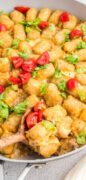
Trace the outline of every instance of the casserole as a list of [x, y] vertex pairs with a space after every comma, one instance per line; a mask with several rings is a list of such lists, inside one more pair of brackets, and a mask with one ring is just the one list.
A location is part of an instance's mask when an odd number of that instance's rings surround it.
[[[84, 14], [85, 10], [85, 6], [81, 4], [77, 3], [73, 1], [74, 2], [70, 1], [60, 1], [59, 4], [58, 9], [65, 9], [72, 13], [73, 14], [74, 14], [80, 18], [85, 19]], [[47, 163], [45, 162], [49, 161], [65, 157], [72, 154], [84, 149], [85, 147], [85, 146], [79, 149], [64, 155], [57, 157], [53, 157], [46, 159], [41, 159], [40, 157], [40, 160], [38, 156], [38, 158], [33, 156], [33, 155], [29, 157], [28, 156], [28, 160], [10, 160], [2, 156], [0, 157], [2, 161], [3, 160], [15, 161], [20, 162], [35, 163]], [[5, 1], [6, 0], [4, 0], [2, 4], [1, 2], [1, 8], [3, 9], [7, 9], [5, 10], [10, 11], [12, 8], [13, 7], [16, 5], [28, 5], [28, 2], [27, 1], [23, 1], [19, 2], [18, 1], [12, 2], [13, 1], [8, 1], [8, 5], [7, 3], [6, 8], [4, 7]], [[36, 2], [32, 1], [29, 4], [29, 6], [38, 7], [36, 8], [45, 7], [45, 5], [46, 1], [40, 2], [39, 4], [39, 1], [37, 6], [37, 0]], [[47, 1], [47, 5], [49, 8], [53, 9], [57, 9], [56, 8], [57, 1], [50, 3], [49, 2], [50, 1]], [[83, 9], [83, 14], [80, 14], [80, 13]], [[71, 5], [71, 9], [69, 11], [69, 9]], [[49, 6], [48, 6], [48, 2], [49, 3]], [[77, 8], [77, 13], [76, 11]]]

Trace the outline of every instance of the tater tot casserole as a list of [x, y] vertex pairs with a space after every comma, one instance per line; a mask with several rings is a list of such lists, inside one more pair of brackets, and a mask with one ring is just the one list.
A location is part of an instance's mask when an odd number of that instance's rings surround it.
[[68, 12], [60, 10], [52, 10], [48, 8], [39, 9], [20, 6], [22, 7], [15, 7], [14, 10], [9, 13], [0, 10], [0, 139], [11, 136], [18, 132], [22, 117], [29, 107], [30, 111], [27, 116], [25, 122], [25, 135], [29, 146], [22, 143], [17, 143], [7, 146], [0, 150], [0, 153], [10, 158], [19, 158], [33, 152], [35, 152], [46, 158], [54, 155], [58, 156], [64, 154], [80, 147], [86, 143], [86, 22], [79, 19]]

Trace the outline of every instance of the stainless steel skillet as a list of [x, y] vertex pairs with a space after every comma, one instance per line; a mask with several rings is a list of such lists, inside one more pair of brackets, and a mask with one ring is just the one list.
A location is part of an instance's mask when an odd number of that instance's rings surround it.
[[[80, 3], [73, 0], [41, 0], [30, 0], [32, 1], [24, 0], [0, 0], [0, 9], [2, 10], [9, 11], [15, 6], [21, 5], [25, 5], [27, 6], [40, 8], [43, 7], [48, 7], [52, 9], [65, 9], [70, 12], [74, 14], [80, 18], [82, 19], [86, 19], [85, 18], [86, 5], [84, 5]], [[23, 180], [28, 172], [29, 172], [31, 168], [35, 167], [39, 167], [51, 161], [63, 159], [63, 160], [67, 158], [68, 157], [70, 158], [71, 155], [74, 156], [74, 154], [81, 153], [82, 150], [83, 152], [86, 147], [86, 145], [78, 149], [64, 155], [58, 156], [54, 156], [46, 159], [42, 158], [41, 157], [34, 154], [34, 153], [26, 158], [27, 159], [10, 159], [3, 157], [5, 156], [0, 155], [0, 180], [2, 180], [4, 179], [3, 174], [3, 162], [6, 161], [12, 162], [27, 163], [27, 165], [22, 174], [19, 178], [18, 180]]]

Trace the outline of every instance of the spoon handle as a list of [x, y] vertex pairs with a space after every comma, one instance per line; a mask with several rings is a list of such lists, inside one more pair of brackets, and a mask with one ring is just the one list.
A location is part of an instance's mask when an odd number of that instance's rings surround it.
[[5, 147], [15, 143], [24, 141], [25, 139], [24, 135], [22, 134], [17, 133], [13, 135], [5, 138], [0, 139], [0, 150]]

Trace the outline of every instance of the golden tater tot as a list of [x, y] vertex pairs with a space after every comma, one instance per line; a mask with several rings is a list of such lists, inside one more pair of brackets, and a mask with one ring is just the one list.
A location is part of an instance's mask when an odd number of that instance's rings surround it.
[[21, 24], [17, 24], [15, 25], [14, 26], [14, 39], [16, 39], [25, 40], [26, 36], [24, 29], [24, 28]]
[[20, 12], [16, 10], [15, 10], [11, 12], [10, 16], [13, 22], [16, 23], [20, 23], [20, 22], [25, 20], [25, 16]]
[[38, 19], [39, 18], [43, 21], [47, 21], [49, 19], [51, 12], [52, 11], [48, 8], [44, 8], [42, 9], [41, 9], [38, 15]]
[[35, 19], [37, 15], [38, 11], [36, 8], [31, 8], [27, 11], [26, 16], [26, 21], [31, 21]]

